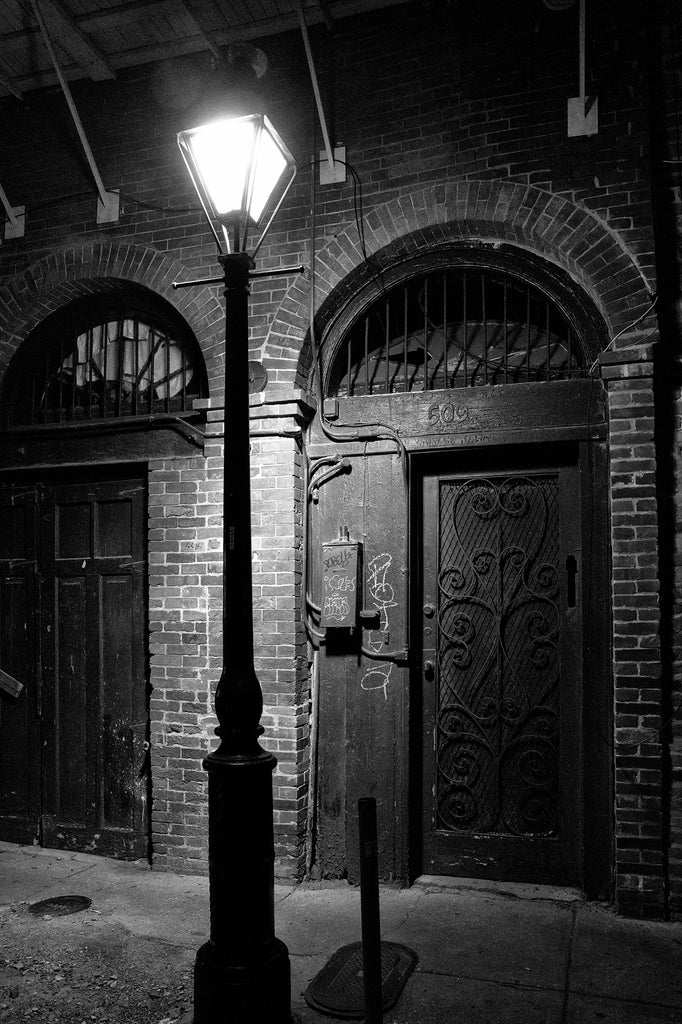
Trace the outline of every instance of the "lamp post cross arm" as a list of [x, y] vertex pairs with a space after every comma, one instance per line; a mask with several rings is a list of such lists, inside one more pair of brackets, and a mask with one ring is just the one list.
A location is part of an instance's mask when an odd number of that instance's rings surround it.
[[[290, 276], [305, 272], [308, 268], [305, 264], [269, 270], [249, 271], [249, 279]], [[195, 279], [184, 281], [176, 281], [172, 283], [173, 289], [195, 286], [205, 285], [220, 284], [224, 284], [224, 275], [220, 276], [201, 279]]]

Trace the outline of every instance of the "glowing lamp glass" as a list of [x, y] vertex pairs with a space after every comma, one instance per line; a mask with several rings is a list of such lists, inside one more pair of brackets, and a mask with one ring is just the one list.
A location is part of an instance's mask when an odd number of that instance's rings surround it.
[[254, 159], [254, 171], [248, 212], [250, 217], [257, 223], [260, 219], [270, 197], [277, 186], [287, 166], [287, 161], [283, 153], [268, 130], [264, 128], [260, 135], [257, 145], [258, 151]]
[[220, 218], [228, 218], [240, 215], [243, 207], [254, 146], [255, 126], [252, 122], [226, 121], [202, 127], [188, 135], [188, 145], [196, 168], [215, 214]]
[[259, 115], [218, 121], [178, 134], [178, 143], [203, 202], [213, 216], [223, 224], [246, 218], [253, 224], [258, 224], [287, 167], [294, 161], [266, 118]]

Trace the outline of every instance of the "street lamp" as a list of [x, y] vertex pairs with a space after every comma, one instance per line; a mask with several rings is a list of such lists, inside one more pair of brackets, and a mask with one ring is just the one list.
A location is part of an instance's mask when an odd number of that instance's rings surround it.
[[[263, 696], [254, 668], [252, 600], [248, 359], [248, 298], [250, 277], [266, 275], [252, 273], [253, 259], [296, 173], [295, 160], [263, 114], [217, 121], [178, 134], [178, 143], [215, 239], [223, 276], [205, 281], [176, 282], [176, 286], [223, 282], [225, 299], [225, 395], [223, 561], [223, 668], [214, 699], [220, 745], [203, 762], [208, 775], [210, 938], [197, 952], [194, 976], [194, 1024], [256, 1024], [287, 1024], [290, 1020], [290, 967], [287, 946], [274, 936], [274, 851], [271, 777], [277, 760], [259, 745]], [[256, 228], [261, 237], [250, 253], [246, 251], [248, 236]], [[302, 268], [290, 268], [275, 273], [292, 273]]]

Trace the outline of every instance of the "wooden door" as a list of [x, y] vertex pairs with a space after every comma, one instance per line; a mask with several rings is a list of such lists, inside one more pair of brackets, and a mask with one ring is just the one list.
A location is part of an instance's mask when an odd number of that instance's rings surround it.
[[580, 545], [579, 475], [573, 465], [498, 466], [423, 479], [423, 604], [422, 613], [424, 713], [423, 798], [424, 872], [557, 884], [579, 884], [581, 858], [580, 759], [581, 642], [579, 585]]
[[41, 806], [40, 765], [40, 689], [38, 685], [38, 649], [36, 628], [39, 598], [36, 548], [37, 492], [31, 485], [3, 488], [0, 494], [0, 668], [24, 687], [18, 697], [0, 688], [0, 838], [10, 842], [30, 843], [36, 838]]
[[[145, 557], [144, 528], [146, 503], [143, 479], [124, 477], [69, 483], [44, 482], [35, 489], [39, 511], [37, 579], [33, 608], [40, 611], [40, 660], [26, 691], [29, 706], [36, 706], [37, 726], [30, 735], [11, 722], [4, 723], [2, 737], [14, 751], [20, 734], [28, 747], [34, 787], [38, 792], [29, 814], [38, 816], [38, 834], [42, 845], [130, 858], [145, 856], [148, 842], [148, 803], [147, 738]], [[17, 631], [16, 615], [6, 614], [2, 622], [9, 635]], [[14, 755], [3, 765], [4, 775], [9, 778], [16, 760]]]

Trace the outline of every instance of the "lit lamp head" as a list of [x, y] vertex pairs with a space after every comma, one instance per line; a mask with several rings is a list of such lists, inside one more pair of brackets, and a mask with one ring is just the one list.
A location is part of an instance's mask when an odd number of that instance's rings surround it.
[[222, 229], [227, 252], [245, 250], [249, 233], [255, 229], [260, 230], [260, 238], [251, 255], [255, 255], [296, 174], [296, 164], [291, 154], [265, 115], [249, 115], [215, 121], [197, 128], [178, 133], [178, 144], [221, 253], [223, 249], [216, 225]]

